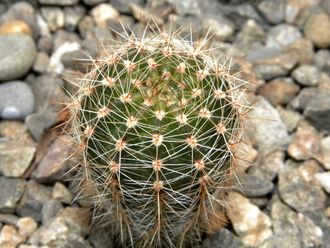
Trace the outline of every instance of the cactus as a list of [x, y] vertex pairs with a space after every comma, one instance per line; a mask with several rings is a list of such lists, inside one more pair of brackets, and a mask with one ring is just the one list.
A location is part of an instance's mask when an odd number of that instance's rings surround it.
[[110, 226], [112, 235], [119, 237], [122, 246], [147, 247], [183, 247], [193, 245], [201, 241], [203, 233], [209, 233], [218, 227], [224, 220], [223, 210], [226, 206], [225, 194], [234, 183], [235, 165], [235, 149], [241, 140], [242, 120], [247, 110], [240, 99], [244, 96], [244, 82], [237, 79], [229, 73], [229, 68], [226, 63], [220, 63], [211, 57], [211, 49], [206, 47], [207, 38], [197, 42], [187, 41], [174, 32], [168, 34], [155, 32], [150, 35], [134, 36], [126, 37], [124, 41], [111, 46], [103, 46], [102, 52], [98, 58], [90, 58], [90, 70], [80, 81], [78, 91], [69, 105], [71, 112], [70, 133], [77, 148], [76, 153], [79, 159], [79, 171], [76, 178], [76, 186], [82, 197], [91, 204], [94, 212], [94, 221]]

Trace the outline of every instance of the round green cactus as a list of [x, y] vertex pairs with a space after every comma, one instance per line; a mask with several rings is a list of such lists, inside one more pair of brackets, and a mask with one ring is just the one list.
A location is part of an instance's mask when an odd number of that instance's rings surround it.
[[239, 81], [228, 73], [229, 68], [224, 64], [218, 63], [204, 48], [205, 42], [193, 42], [184, 40], [172, 33], [167, 35], [162, 33], [139, 38], [134, 36], [127, 38], [125, 42], [109, 47], [105, 46], [100, 57], [90, 59], [91, 69], [81, 81], [80, 89], [70, 105], [72, 114], [70, 131], [80, 154], [80, 172], [77, 177], [80, 182], [78, 188], [94, 208], [94, 219], [113, 228], [112, 234], [117, 235], [123, 246], [146, 247], [181, 247], [199, 242], [203, 232], [211, 231], [215, 222], [223, 219], [222, 209], [226, 206], [224, 196], [226, 191], [233, 183], [236, 144], [241, 141], [242, 120], [245, 110], [240, 100], [243, 95], [242, 86], [245, 82]]

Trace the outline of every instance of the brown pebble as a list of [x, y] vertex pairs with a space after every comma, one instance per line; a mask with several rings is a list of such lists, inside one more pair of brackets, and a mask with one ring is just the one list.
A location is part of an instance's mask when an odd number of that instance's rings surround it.
[[25, 22], [18, 20], [14, 20], [16, 21], [10, 21], [3, 23], [0, 27], [0, 35], [9, 34], [21, 34], [32, 35], [32, 33], [31, 29], [28, 24], [25, 23]]

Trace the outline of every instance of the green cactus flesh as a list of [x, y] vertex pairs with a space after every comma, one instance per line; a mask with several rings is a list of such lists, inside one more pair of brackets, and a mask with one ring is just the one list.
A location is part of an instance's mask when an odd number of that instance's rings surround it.
[[143, 247], [169, 247], [184, 246], [187, 242], [192, 243], [199, 239], [200, 233], [206, 230], [217, 202], [224, 207], [225, 203], [213, 196], [216, 190], [223, 190], [231, 184], [233, 169], [233, 148], [240, 138], [242, 112], [238, 101], [240, 87], [236, 86], [232, 77], [225, 73], [227, 68], [216, 63], [190, 42], [168, 37], [157, 36], [146, 40], [136, 38], [112, 49], [106, 48], [103, 56], [92, 60], [94, 68], [81, 80], [83, 85], [74, 100], [78, 105], [74, 105], [73, 124], [82, 155], [84, 181], [94, 189], [90, 197], [95, 206], [95, 218], [107, 222], [116, 227], [124, 245]]

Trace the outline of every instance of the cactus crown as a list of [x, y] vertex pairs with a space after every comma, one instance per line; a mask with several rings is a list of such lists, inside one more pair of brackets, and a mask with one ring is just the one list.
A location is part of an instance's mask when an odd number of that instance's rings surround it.
[[99, 58], [90, 58], [91, 66], [89, 71], [81, 80], [79, 90], [69, 105], [72, 113], [70, 132], [78, 148], [80, 156], [79, 190], [93, 203], [95, 220], [110, 224], [113, 228], [113, 234], [120, 236], [122, 246], [153, 247], [180, 247], [198, 242], [202, 232], [211, 230], [215, 222], [222, 218], [221, 211], [225, 204], [224, 199], [215, 196], [218, 191], [222, 196], [225, 189], [232, 185], [236, 144], [241, 141], [241, 120], [245, 110], [240, 101], [243, 83], [228, 73], [229, 68], [225, 64], [221, 64], [212, 59], [205, 45], [206, 39], [196, 43], [182, 39], [174, 32], [167, 34], [156, 32], [148, 37], [130, 36], [122, 43], [104, 48]]

